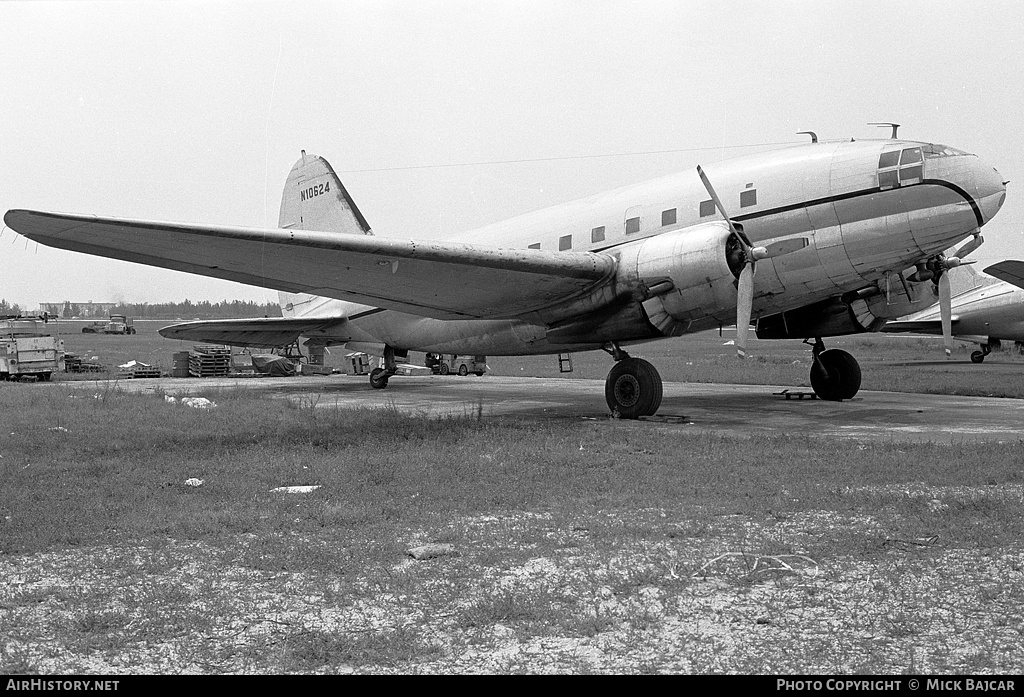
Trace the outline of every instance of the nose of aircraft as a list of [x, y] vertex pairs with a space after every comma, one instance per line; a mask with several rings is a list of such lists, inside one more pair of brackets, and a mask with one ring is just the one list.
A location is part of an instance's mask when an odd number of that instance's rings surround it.
[[975, 169], [975, 179], [980, 208], [985, 223], [989, 222], [999, 210], [1005, 201], [1006, 193], [1005, 182], [999, 172], [989, 165], [979, 161]]

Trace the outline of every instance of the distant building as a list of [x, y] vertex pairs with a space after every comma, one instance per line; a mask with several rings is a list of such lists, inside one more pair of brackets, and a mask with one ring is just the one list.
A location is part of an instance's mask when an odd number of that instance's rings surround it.
[[100, 317], [107, 317], [109, 313], [119, 303], [105, 302], [79, 302], [64, 301], [54, 303], [40, 302], [39, 307], [39, 314], [45, 313], [62, 318], [79, 317], [87, 318]]

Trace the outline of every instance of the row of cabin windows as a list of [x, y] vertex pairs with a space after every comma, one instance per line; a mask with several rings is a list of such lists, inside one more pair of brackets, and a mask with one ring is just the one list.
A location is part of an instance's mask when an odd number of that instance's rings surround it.
[[[756, 205], [756, 189], [748, 189], [740, 193], [740, 206], [745, 207]], [[625, 219], [625, 235], [635, 234], [640, 231], [641, 218], [638, 216]], [[662, 211], [661, 218], [662, 227], [677, 224], [677, 209], [673, 208]], [[699, 211], [700, 217], [712, 216], [715, 212], [715, 207], [712, 200], [700, 202]], [[605, 226], [601, 226], [591, 229], [591, 244], [605, 241]], [[559, 237], [558, 250], [563, 251], [572, 249], [572, 234]], [[529, 245], [529, 249], [541, 249], [541, 243], [534, 243]]]

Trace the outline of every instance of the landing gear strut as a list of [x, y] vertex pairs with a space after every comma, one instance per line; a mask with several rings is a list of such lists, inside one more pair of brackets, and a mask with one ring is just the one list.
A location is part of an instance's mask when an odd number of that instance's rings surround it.
[[397, 363], [395, 357], [395, 348], [386, 345], [384, 351], [384, 368], [379, 367], [372, 370], [369, 376], [370, 385], [375, 389], [382, 389], [387, 387], [389, 378], [397, 373]]
[[645, 360], [632, 358], [613, 341], [608, 348], [604, 348], [616, 361], [606, 380], [605, 394], [607, 403], [615, 418], [636, 419], [642, 416], [654, 415], [661, 404], [663, 393], [663, 386], [661, 378], [654, 366]]
[[810, 373], [810, 382], [815, 393], [821, 400], [836, 401], [853, 398], [859, 390], [862, 378], [860, 366], [854, 357], [847, 352], [839, 349], [826, 350], [820, 337], [815, 339], [812, 349], [813, 361]]

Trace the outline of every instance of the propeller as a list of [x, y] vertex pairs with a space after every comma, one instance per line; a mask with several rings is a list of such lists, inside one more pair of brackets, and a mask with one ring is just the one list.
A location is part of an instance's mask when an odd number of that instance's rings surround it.
[[951, 357], [953, 342], [951, 328], [951, 292], [950, 281], [948, 272], [944, 272], [939, 276], [938, 283], [938, 288], [940, 312], [942, 333], [945, 351], [947, 359]]
[[944, 348], [947, 359], [951, 357], [953, 346], [953, 341], [951, 327], [952, 321], [951, 298], [951, 285], [949, 277], [949, 270], [956, 267], [976, 263], [972, 261], [963, 261], [960, 257], [961, 253], [969, 253], [980, 246], [981, 242], [977, 242], [979, 235], [976, 239], [969, 242], [956, 252], [955, 256], [936, 259], [936, 283], [939, 301], [940, 317]]
[[698, 165], [697, 170], [699, 176], [720, 215], [725, 219], [730, 231], [739, 245], [743, 256], [743, 266], [738, 275], [737, 282], [737, 305], [736, 338], [735, 342], [738, 358], [746, 358], [746, 347], [754, 294], [755, 261], [790, 253], [806, 247], [810, 242], [806, 238], [795, 238], [783, 240], [767, 246], [753, 247], [742, 229], [731, 220], [712, 185], [702, 168]]

